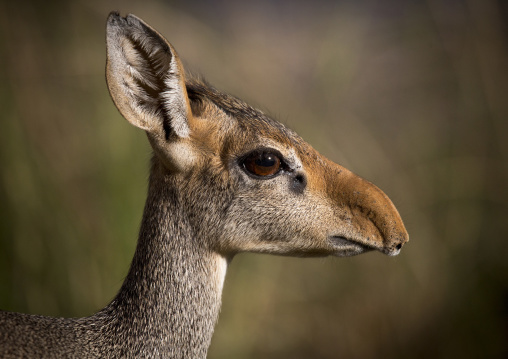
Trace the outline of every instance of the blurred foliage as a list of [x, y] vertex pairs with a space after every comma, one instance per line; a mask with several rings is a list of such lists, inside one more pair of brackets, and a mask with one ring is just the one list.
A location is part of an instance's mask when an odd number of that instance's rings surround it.
[[234, 259], [226, 280], [221, 316], [208, 357], [213, 358], [430, 358], [508, 358], [508, 159], [508, 5], [501, 0], [401, 1], [187, 1], [9, 1], [0, 1], [0, 301], [1, 309], [57, 316], [85, 316], [104, 306], [118, 290], [133, 254], [145, 196], [150, 150], [144, 135], [121, 118], [110, 100], [104, 80], [106, 15], [112, 10], [136, 13], [170, 39], [191, 71], [204, 74], [211, 83], [256, 105], [296, 130], [322, 153], [379, 185], [393, 199], [406, 223], [411, 241], [395, 259], [373, 253], [349, 259], [297, 259], [245, 254]]

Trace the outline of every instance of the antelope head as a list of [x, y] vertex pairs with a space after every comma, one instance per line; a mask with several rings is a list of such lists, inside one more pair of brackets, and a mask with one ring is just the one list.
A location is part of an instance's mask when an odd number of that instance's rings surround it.
[[393, 256], [398, 254], [408, 236], [399, 213], [388, 197], [376, 186], [321, 155], [293, 131], [236, 98], [221, 92], [203, 82], [186, 77], [182, 64], [173, 46], [155, 30], [133, 15], [123, 18], [113, 12], [108, 19], [107, 41], [108, 47], [107, 80], [111, 95], [118, 109], [129, 122], [145, 131], [154, 150], [152, 174], [163, 191], [170, 192], [172, 200], [177, 201], [194, 235], [204, 246], [225, 256], [229, 256], [244, 251], [300, 256], [351, 256], [374, 250]]

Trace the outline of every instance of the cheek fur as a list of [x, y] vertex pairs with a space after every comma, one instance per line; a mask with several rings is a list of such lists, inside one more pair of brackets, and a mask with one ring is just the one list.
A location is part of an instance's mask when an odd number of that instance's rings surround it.
[[[330, 223], [333, 215], [327, 206], [318, 198], [309, 194], [294, 194], [289, 187], [289, 180], [263, 185], [255, 183], [235, 198], [228, 210], [227, 221], [225, 227], [229, 242], [233, 242], [238, 250], [249, 250], [260, 243], [264, 243], [272, 248], [278, 246], [282, 249], [288, 242], [294, 245], [301, 241], [303, 246], [314, 245], [320, 247], [320, 242], [326, 240], [326, 223]], [[280, 187], [285, 188], [282, 192]]]

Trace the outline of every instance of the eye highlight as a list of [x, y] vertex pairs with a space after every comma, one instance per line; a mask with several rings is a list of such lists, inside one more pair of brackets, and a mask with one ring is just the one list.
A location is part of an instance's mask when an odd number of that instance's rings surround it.
[[280, 171], [282, 163], [281, 156], [279, 153], [273, 150], [266, 149], [266, 150], [255, 151], [249, 154], [242, 159], [240, 163], [246, 172], [257, 177], [261, 177], [270, 178], [276, 175]]

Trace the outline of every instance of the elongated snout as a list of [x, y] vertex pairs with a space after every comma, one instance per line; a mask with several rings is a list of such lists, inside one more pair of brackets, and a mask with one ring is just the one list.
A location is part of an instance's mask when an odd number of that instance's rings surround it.
[[332, 233], [330, 238], [343, 247], [347, 242], [362, 249], [359, 253], [371, 249], [375, 249], [392, 256], [397, 255], [404, 244], [408, 241], [409, 237], [399, 213], [392, 202], [384, 192], [375, 185], [351, 172], [343, 167], [336, 164], [331, 165], [335, 171], [327, 171], [326, 180], [326, 191], [335, 205], [338, 225], [337, 233]]

